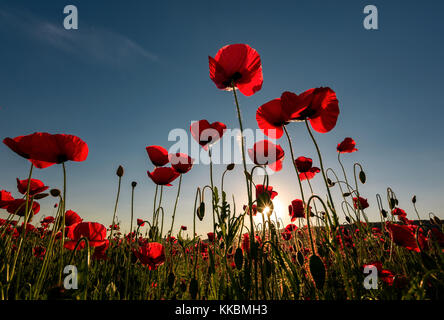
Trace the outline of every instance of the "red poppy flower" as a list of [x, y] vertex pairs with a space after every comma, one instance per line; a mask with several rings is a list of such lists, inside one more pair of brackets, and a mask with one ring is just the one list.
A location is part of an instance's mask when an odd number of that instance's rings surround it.
[[185, 226], [181, 226], [181, 230], [186, 231], [187, 229], [187, 227]]
[[187, 155], [188, 154], [180, 153], [176, 153], [174, 154], [170, 154], [169, 156], [169, 160], [172, 166], [178, 173], [182, 174], [186, 173], [191, 170], [191, 169], [193, 165], [194, 159]]
[[135, 255], [143, 265], [148, 265], [150, 270], [154, 270], [165, 262], [165, 251], [163, 245], [159, 243], [155, 242], [149, 242], [145, 246], [141, 246], [138, 250], [134, 250]]
[[282, 137], [284, 131], [282, 127], [288, 123], [291, 117], [291, 111], [286, 108], [287, 105], [283, 105], [281, 98], [277, 98], [266, 103], [261, 106], [257, 110], [256, 115], [256, 119], [259, 127], [265, 135], [273, 139], [278, 139]]
[[248, 209], [248, 206], [246, 205], [243, 206], [243, 210], [246, 211], [246, 209], [247, 211], [248, 216], [249, 214], [250, 216], [251, 212], [252, 211], [254, 217], [255, 215], [256, 217], [257, 211], [257, 205], [255, 204], [252, 205], [252, 210], [251, 210], [247, 210]]
[[42, 258], [44, 257], [46, 252], [46, 248], [42, 246], [37, 246], [33, 248], [33, 255], [38, 258], [40, 259], [44, 259]]
[[358, 202], [358, 198], [354, 197], [353, 200], [353, 204], [355, 209], [359, 209], [358, 208], [362, 210], [368, 208], [369, 206], [367, 199], [360, 197]]
[[[30, 190], [29, 195], [32, 196], [36, 194], [40, 193], [48, 189], [50, 187], [46, 186], [45, 186], [43, 182], [37, 179], [31, 179], [30, 186]], [[18, 191], [22, 194], [26, 194], [28, 182], [28, 179], [24, 180], [19, 180], [17, 177], [17, 185]]]
[[98, 260], [108, 260], [108, 258], [106, 254], [106, 250], [108, 249], [109, 245], [109, 240], [105, 240], [103, 244], [95, 247], [94, 252], [92, 256], [93, 259]]
[[46, 217], [40, 222], [43, 223], [47, 224], [54, 223], [55, 219], [54, 217], [50, 216]]
[[170, 167], [158, 167], [152, 172], [147, 171], [148, 176], [150, 177], [155, 184], [160, 185], [171, 186], [171, 182], [175, 180], [180, 174], [177, 171]]
[[247, 233], [243, 234], [242, 243], [242, 250], [245, 252], [249, 252], [250, 246], [250, 242], [249, 235], [250, 234]]
[[266, 165], [274, 171], [280, 171], [282, 168], [282, 162], [284, 158], [284, 151], [280, 145], [277, 145], [272, 142], [268, 140], [262, 140], [254, 144], [253, 148], [248, 149], [249, 156], [253, 162], [257, 165]]
[[285, 231], [281, 233], [281, 235], [283, 239], [283, 240], [287, 241], [291, 239], [292, 237], [292, 236], [291, 232]]
[[391, 215], [406, 216], [407, 216], [407, 213], [402, 209], [398, 208], [394, 208], [391, 213], [393, 214]]
[[146, 147], [146, 150], [151, 161], [156, 167], [161, 167], [165, 165], [169, 162], [169, 155], [167, 150], [161, 146], [153, 145], [154, 146], [150, 146]]
[[269, 193], [270, 197], [271, 201], [272, 200], [279, 194], [275, 191], [273, 191], [273, 187], [272, 186], [268, 186], [266, 190], [263, 185], [259, 184], [257, 185], [256, 186], [256, 199], [258, 199], [258, 198], [262, 193], [267, 192]]
[[288, 224], [285, 228], [286, 231], [291, 232], [295, 231], [297, 230], [297, 226], [294, 224]]
[[143, 219], [137, 219], [137, 225], [141, 227], [144, 226], [145, 223]]
[[206, 150], [208, 149], [208, 145], [214, 143], [218, 140], [221, 139], [226, 129], [226, 125], [221, 122], [214, 122], [210, 124], [207, 120], [201, 120], [191, 124], [190, 129], [192, 135], [195, 140]]
[[246, 96], [250, 96], [252, 95], [261, 89], [263, 82], [262, 67], [260, 57], [256, 50], [245, 44], [234, 44], [225, 46], [219, 50], [214, 58], [209, 56], [209, 65], [210, 77], [219, 89], [226, 90], [230, 90], [232, 83]]
[[207, 233], [207, 234], [209, 242], [214, 242], [215, 238], [215, 234], [212, 232], [211, 232]]
[[352, 138], [348, 137], [338, 144], [337, 149], [338, 152], [341, 153], [351, 153], [359, 150], [355, 148], [356, 144], [356, 143]]
[[77, 213], [71, 210], [67, 210], [65, 214], [65, 226], [69, 226], [82, 222], [83, 220]]
[[316, 174], [320, 172], [320, 169], [317, 167], [313, 167], [308, 170], [308, 171], [303, 173], [299, 173], [299, 177], [301, 181], [305, 180], [309, 180], [315, 177]]
[[294, 199], [289, 206], [289, 214], [291, 217], [291, 222], [292, 222], [298, 218], [305, 218], [305, 207], [303, 201], [299, 199]]
[[86, 143], [78, 137], [73, 135], [61, 134], [53, 134], [38, 132], [25, 136], [21, 136], [14, 138], [5, 138], [3, 141], [9, 148], [21, 156], [29, 160], [38, 168], [45, 168], [50, 166], [68, 161], [85, 161], [88, 155], [88, 147]]
[[[26, 213], [26, 199], [13, 199], [15, 200], [8, 201], [8, 203], [6, 209], [8, 213], [13, 214], [24, 217]], [[38, 213], [40, 210], [40, 205], [37, 201], [32, 201], [32, 206], [31, 210], [34, 215]], [[28, 206], [31, 207], [31, 199], [29, 199], [28, 204]]]
[[336, 93], [328, 87], [321, 87], [319, 88], [313, 88], [306, 91], [298, 96], [298, 100], [293, 104], [298, 107], [293, 107], [293, 112], [291, 117], [291, 121], [299, 121], [307, 119], [309, 120], [312, 127], [316, 132], [325, 133], [330, 131], [335, 127], [339, 113], [339, 108]]
[[[404, 247], [408, 249], [416, 252], [420, 252], [420, 248], [419, 248], [415, 237], [417, 226], [411, 225], [404, 225], [394, 224], [386, 221], [386, 227], [389, 232], [393, 242], [400, 246]], [[428, 244], [426, 243], [427, 239], [420, 230], [418, 233], [418, 241], [422, 248]]]
[[301, 156], [295, 160], [295, 162], [298, 172], [303, 173], [308, 172], [312, 167], [312, 160], [313, 159]]
[[11, 194], [11, 193], [5, 190], [1, 190], [0, 193], [0, 209], [6, 209], [8, 205], [9, 201], [15, 200], [14, 199]]
[[363, 265], [362, 268], [363, 269], [368, 266], [372, 266], [376, 267], [378, 274], [378, 278], [390, 286], [392, 286], [395, 277], [391, 271], [387, 269], [383, 269], [382, 264], [380, 261], [376, 261], [374, 262], [373, 262], [366, 264]]
[[66, 249], [73, 250], [75, 246], [80, 239], [84, 237], [88, 240], [89, 246], [94, 247], [102, 246], [107, 241], [106, 236], [107, 231], [106, 227], [99, 223], [93, 222], [82, 222], [75, 225], [74, 229], [70, 238], [73, 241], [67, 241], [64, 245]]

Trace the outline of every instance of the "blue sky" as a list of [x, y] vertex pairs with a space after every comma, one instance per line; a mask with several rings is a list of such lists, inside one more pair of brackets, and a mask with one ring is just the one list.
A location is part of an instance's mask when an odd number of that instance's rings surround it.
[[[107, 227], [111, 222], [117, 183], [115, 170], [120, 163], [126, 169], [118, 215], [124, 226], [128, 225], [130, 214], [130, 183], [137, 180], [135, 218], [151, 219], [154, 186], [145, 173], [153, 168], [146, 155], [145, 146], [152, 145], [172, 146], [167, 134], [174, 128], [188, 129], [191, 120], [222, 121], [230, 128], [238, 128], [232, 94], [217, 89], [208, 76], [208, 55], [214, 56], [220, 47], [232, 43], [247, 43], [258, 51], [262, 59], [264, 79], [263, 89], [251, 97], [240, 96], [244, 127], [256, 129], [255, 114], [257, 107], [288, 90], [298, 93], [313, 87], [330, 86], [337, 94], [341, 112], [336, 128], [329, 133], [316, 135], [327, 166], [338, 171], [336, 144], [349, 135], [357, 141], [358, 152], [343, 157], [350, 174], [354, 161], [364, 166], [369, 181], [359, 189], [372, 205], [367, 211], [370, 220], [377, 220], [375, 193], [384, 194], [388, 186], [393, 188], [410, 218], [416, 217], [409, 199], [416, 193], [421, 216], [426, 218], [430, 211], [443, 218], [443, 158], [442, 137], [444, 52], [442, 15], [444, 4], [438, 1], [341, 1], [171, 1], [153, 2], [131, 1], [72, 1], [65, 3], [58, 1], [1, 1], [0, 11], [0, 133], [2, 138], [27, 134], [37, 131], [76, 134], [88, 143], [91, 152], [86, 162], [68, 164], [68, 192], [67, 207], [76, 211], [87, 220], [103, 222]], [[185, 177], [175, 226], [186, 225], [191, 229], [195, 187], [209, 183], [208, 166], [198, 165]], [[280, 143], [287, 153], [283, 170], [271, 178], [271, 183], [278, 192], [280, 215], [285, 223], [289, 222], [286, 207], [299, 193], [286, 141], [281, 138]], [[26, 178], [29, 164], [3, 145], [0, 149], [0, 188], [16, 192], [15, 177]], [[316, 153], [303, 125], [295, 124], [288, 127], [294, 142], [296, 155], [310, 156], [318, 166]], [[240, 177], [241, 165], [225, 181], [229, 194], [235, 194], [238, 209], [245, 202], [244, 182]], [[379, 11], [379, 31], [368, 31], [363, 28], [363, 8], [368, 4], [375, 4]], [[75, 4], [79, 11], [79, 30], [63, 29], [63, 7], [67, 4]], [[37, 171], [35, 176], [52, 187], [61, 187], [62, 172], [59, 166]], [[165, 192], [166, 225], [169, 225], [177, 182]], [[52, 199], [44, 199], [41, 215], [52, 215]], [[313, 181], [315, 192], [325, 196], [322, 180], [319, 175]], [[210, 230], [209, 215], [196, 230], [201, 234]], [[214, 171], [218, 182], [224, 166], [217, 166]]]

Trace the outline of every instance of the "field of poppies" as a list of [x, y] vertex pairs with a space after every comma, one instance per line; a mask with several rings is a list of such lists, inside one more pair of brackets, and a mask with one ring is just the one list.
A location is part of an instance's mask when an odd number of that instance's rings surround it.
[[[117, 193], [113, 212], [101, 222], [86, 222], [81, 215], [65, 207], [67, 176], [70, 161], [86, 161], [89, 146], [78, 136], [40, 132], [2, 140], [5, 145], [23, 159], [24, 166], [29, 163], [28, 179], [17, 179], [17, 190], [0, 190], [0, 252], [0, 299], [6, 300], [72, 299], [99, 300], [193, 299], [208, 300], [236, 299], [249, 300], [353, 300], [444, 299], [444, 235], [442, 220], [431, 213], [429, 220], [421, 220], [416, 207], [416, 197], [412, 198], [411, 210], [400, 208], [395, 192], [389, 188], [381, 195], [362, 195], [358, 187], [366, 182], [366, 174], [359, 163], [348, 169], [342, 165], [341, 156], [358, 151], [354, 139], [347, 137], [337, 145], [338, 160], [342, 171], [337, 173], [324, 163], [314, 133], [326, 134], [335, 127], [340, 111], [336, 94], [330, 87], [318, 87], [298, 94], [287, 91], [260, 106], [256, 113], [257, 126], [272, 140], [287, 139], [289, 146], [288, 152], [270, 140], [262, 140], [249, 147], [241, 137], [242, 164], [227, 164], [222, 176], [215, 176], [210, 161], [208, 183], [197, 188], [193, 208], [182, 208], [179, 199], [183, 175], [191, 175], [194, 159], [183, 153], [170, 153], [162, 146], [147, 146], [146, 150], [153, 167], [146, 175], [156, 185], [152, 215], [148, 220], [140, 219], [131, 212], [130, 230], [121, 230], [116, 218], [124, 169], [116, 164], [116, 181]], [[261, 89], [263, 81], [262, 64], [258, 51], [245, 44], [233, 44], [221, 48], [214, 57], [209, 56], [209, 74], [216, 87], [232, 95], [240, 129], [244, 132], [239, 95], [251, 96]], [[292, 223], [283, 226], [275, 214], [273, 199], [277, 194], [267, 170], [281, 171], [285, 152], [291, 157], [295, 176], [291, 177], [300, 196], [287, 205]], [[190, 125], [190, 134], [211, 157], [212, 146], [220, 140], [228, 128], [224, 123], [201, 120]], [[309, 138], [316, 148], [317, 159], [303, 157], [303, 150], [294, 150], [287, 126], [305, 126]], [[244, 203], [236, 203], [229, 190], [224, 190], [224, 177], [237, 166], [242, 166], [243, 175], [238, 183], [244, 185], [247, 197]], [[43, 182], [32, 177], [35, 170], [41, 170], [57, 164], [63, 172], [63, 190], [52, 189]], [[177, 191], [173, 212], [165, 212], [162, 200], [164, 189], [173, 184]], [[197, 236], [195, 229], [205, 216], [212, 217], [213, 227], [204, 238]], [[178, 234], [172, 234], [176, 214], [192, 216], [192, 225], [182, 226]], [[370, 197], [378, 204], [380, 221], [369, 221], [366, 211]], [[49, 197], [56, 198], [54, 213], [40, 211], [40, 202]], [[316, 176], [324, 182], [325, 188], [314, 193], [310, 181]], [[172, 217], [172, 225], [163, 224], [167, 214]], [[185, 230], [193, 231], [193, 237], [182, 235]], [[255, 224], [253, 216], [262, 217], [261, 223]], [[132, 182], [132, 196], [138, 183]], [[334, 199], [333, 193], [341, 195], [340, 201]], [[255, 166], [246, 165], [248, 156]], [[340, 225], [339, 217], [347, 222]], [[27, 173], [17, 172], [18, 177]]]

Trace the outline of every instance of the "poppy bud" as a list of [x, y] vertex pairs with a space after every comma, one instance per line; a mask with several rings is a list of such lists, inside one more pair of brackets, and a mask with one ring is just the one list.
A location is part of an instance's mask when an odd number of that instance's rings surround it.
[[50, 195], [47, 193], [39, 193], [41, 194], [36, 194], [34, 197], [35, 200], [39, 200], [47, 197], [48, 196]]
[[131, 184], [131, 185], [134, 189], [137, 185], [137, 182], [133, 181]]
[[60, 196], [61, 192], [59, 189], [52, 189], [51, 188], [50, 193], [53, 197], [57, 197]]
[[351, 195], [351, 193], [347, 192], [348, 193], [343, 193], [343, 197], [347, 197]]
[[434, 219], [432, 218], [430, 218], [430, 223], [433, 225], [437, 224], [436, 223]]
[[197, 215], [200, 221], [202, 221], [204, 217], [205, 213], [205, 203], [203, 202], [200, 203], [202, 204], [198, 207], [197, 211]]
[[362, 184], [365, 184], [366, 180], [366, 176], [364, 172], [364, 171], [361, 170], [359, 174], [359, 178]]
[[393, 210], [393, 209], [396, 205], [396, 199], [392, 198], [390, 198], [389, 205], [390, 205], [390, 209]]
[[336, 183], [332, 182], [330, 178], [327, 178], [327, 183], [329, 187], [333, 187], [335, 184]]
[[233, 170], [235, 166], [235, 165], [236, 164], [232, 163], [228, 165], [227, 165], [226, 169], [229, 171]]
[[434, 220], [437, 225], [441, 225], [442, 223], [442, 221], [436, 216], [435, 215]]
[[116, 174], [118, 177], [122, 177], [124, 174], [124, 169], [120, 164], [116, 172]]
[[351, 221], [349, 217], [347, 215], [345, 218], [348, 223], [351, 223]]
[[326, 272], [324, 264], [319, 256], [315, 255], [312, 255], [309, 260], [309, 269], [317, 289], [322, 289], [324, 285], [326, 276]]
[[387, 211], [383, 209], [381, 211], [382, 216], [385, 218], [387, 217]]
[[416, 202], [416, 195], [414, 195], [412, 199], [412, 203], [415, 204]]

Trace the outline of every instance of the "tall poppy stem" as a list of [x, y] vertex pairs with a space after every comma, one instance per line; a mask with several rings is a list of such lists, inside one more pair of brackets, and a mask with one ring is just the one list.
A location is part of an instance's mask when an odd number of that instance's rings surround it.
[[211, 145], [208, 150], [210, 162], [210, 180], [212, 196], [212, 205], [213, 223], [213, 233], [216, 234], [215, 212], [215, 202], [214, 191], [213, 172], [213, 165], [212, 160]]
[[60, 267], [59, 278], [59, 283], [61, 282], [62, 274], [64, 268], [63, 255], [64, 246], [65, 234], [65, 223], [66, 203], [66, 192], [67, 184], [65, 163], [63, 161], [62, 165], [63, 173], [63, 194], [62, 211], [61, 210], [62, 217], [62, 228], [61, 249]]
[[295, 170], [298, 181], [301, 194], [302, 200], [305, 206], [305, 202], [303, 188], [302, 184], [297, 167], [295, 161], [294, 153], [291, 140], [287, 130], [286, 126], [283, 126], [284, 131], [286, 135], [289, 145], [291, 155], [293, 166]]
[[[11, 281], [14, 275], [16, 264], [20, 254], [22, 245], [25, 239], [28, 221], [30, 212], [28, 212], [29, 208], [29, 196], [31, 181], [34, 166], [32, 163], [31, 165], [28, 177], [26, 196], [25, 211], [25, 217], [22, 229], [21, 230], [20, 240], [16, 255], [15, 256], [12, 267], [11, 272], [9, 275], [9, 281]], [[24, 260], [20, 259], [19, 264], [19, 269], [17, 270], [21, 271], [22, 261]], [[7, 289], [8, 290], [9, 288], [9, 283]], [[31, 210], [32, 210], [32, 204], [31, 206]]]
[[110, 240], [112, 239], [113, 231], [114, 231], [115, 219], [118, 203], [120, 194], [121, 184], [121, 176], [119, 176], [118, 187], [117, 195], [114, 210], [113, 217], [112, 221], [111, 230], [109, 238]]
[[314, 144], [318, 154], [322, 174], [325, 184], [329, 198], [331, 206], [331, 210], [333, 214], [333, 217], [336, 228], [339, 224], [339, 223], [334, 204], [333, 200], [327, 180], [323, 164], [321, 153], [318, 145], [311, 131], [307, 120], [305, 120], [305, 123], [310, 136]]
[[169, 236], [173, 235], [172, 234], [173, 227], [175, 219], [175, 215], [177, 206], [180, 193], [182, 180], [182, 174], [180, 174], [178, 188], [177, 194], [174, 207], [172, 218], [172, 222], [171, 227], [169, 232]]
[[[241, 114], [234, 81], [233, 80], [231, 84], [235, 101], [237, 114], [239, 122], [240, 131], [241, 137], [241, 148], [243, 164], [244, 172], [247, 188], [248, 198], [248, 202], [249, 208], [252, 208], [252, 192], [251, 192], [248, 180], [249, 180], [247, 175], [248, 173], [246, 163], [245, 149], [244, 145], [243, 128]], [[250, 214], [250, 248], [253, 248], [250, 251], [250, 262], [253, 257], [252, 253], [254, 245], [254, 224], [252, 214]], [[255, 273], [254, 271], [255, 277], [255, 285], [256, 299], [258, 292], [257, 269], [257, 262], [255, 258]], [[251, 267], [251, 261], [250, 263], [250, 269]]]

